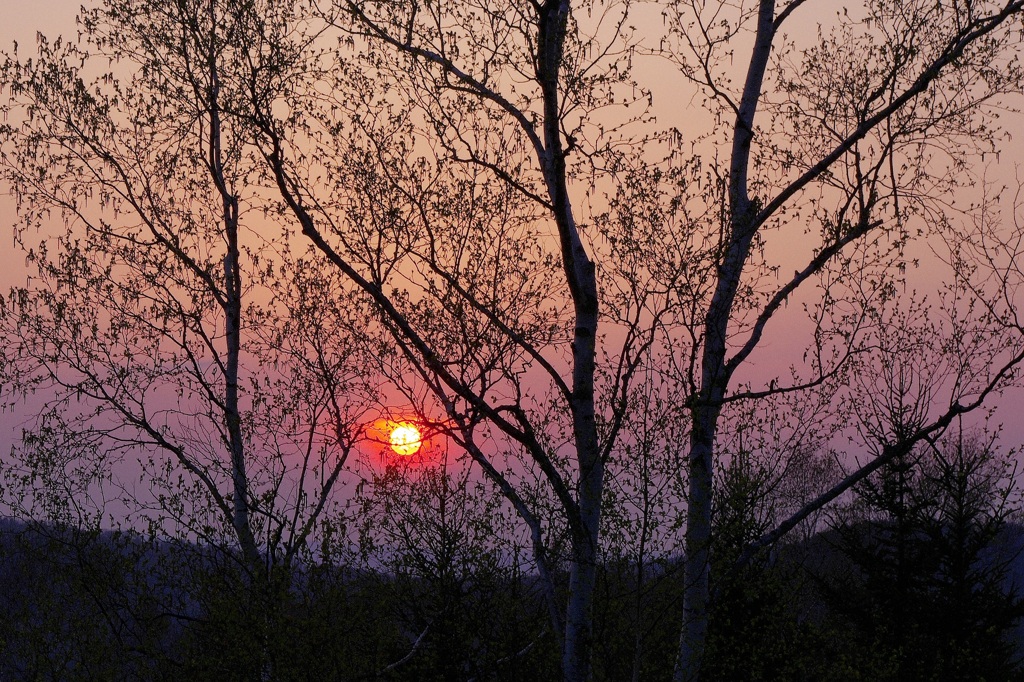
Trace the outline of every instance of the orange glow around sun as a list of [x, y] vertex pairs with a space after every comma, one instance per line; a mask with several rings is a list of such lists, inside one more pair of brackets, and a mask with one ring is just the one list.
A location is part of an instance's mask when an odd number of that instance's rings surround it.
[[422, 436], [419, 430], [415, 425], [408, 422], [399, 422], [392, 430], [389, 437], [390, 444], [392, 451], [401, 456], [409, 456], [415, 454], [420, 448], [422, 444]]

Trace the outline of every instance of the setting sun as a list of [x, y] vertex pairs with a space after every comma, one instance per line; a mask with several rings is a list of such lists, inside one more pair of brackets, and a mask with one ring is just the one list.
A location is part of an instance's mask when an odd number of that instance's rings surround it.
[[399, 423], [391, 432], [389, 440], [390, 440], [391, 449], [398, 455], [407, 456], [415, 454], [420, 448], [422, 444], [422, 437], [418, 428], [414, 425], [410, 423]]

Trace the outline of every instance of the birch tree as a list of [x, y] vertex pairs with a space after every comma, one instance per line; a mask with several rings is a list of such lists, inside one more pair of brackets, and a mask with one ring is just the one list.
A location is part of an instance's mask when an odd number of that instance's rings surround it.
[[69, 503], [108, 523], [110, 518], [101, 498], [89, 509], [90, 495], [125, 504], [129, 518], [122, 523], [221, 547], [236, 560], [256, 588], [303, 556], [322, 516], [338, 501], [331, 495], [362, 432], [360, 424], [377, 388], [362, 370], [371, 347], [359, 301], [337, 276], [308, 268], [302, 252], [263, 231], [274, 219], [263, 210], [253, 178], [260, 170], [244, 120], [235, 115], [251, 45], [238, 41], [249, 15], [226, 4], [184, 1], [167, 3], [112, 2], [82, 13], [78, 43], [40, 38], [35, 57], [7, 54], [0, 69], [4, 119], [0, 171], [19, 208], [14, 240], [25, 249], [30, 274], [27, 285], [11, 289], [0, 309], [0, 334], [6, 349], [0, 365], [6, 396], [17, 402], [38, 395], [39, 414], [9, 470], [30, 516], [48, 512], [39, 466], [65, 476], [76, 470], [85, 478]]
[[[320, 9], [354, 52], [339, 62], [327, 90], [378, 94], [333, 102], [318, 135], [346, 127], [337, 113], [349, 108], [354, 134], [382, 184], [399, 197], [347, 214], [310, 183], [310, 155], [288, 131], [294, 120], [267, 115], [261, 126], [266, 157], [284, 200], [304, 233], [332, 263], [373, 298], [396, 340], [440, 404], [454, 436], [510, 499], [531, 530], [540, 567], [545, 564], [544, 523], [475, 435], [485, 423], [522, 451], [553, 499], [571, 540], [568, 602], [551, 613], [562, 636], [564, 678], [577, 681], [590, 677], [591, 614], [606, 462], [619, 443], [638, 368], [656, 358], [676, 377], [672, 391], [688, 416], [684, 605], [676, 679], [698, 679], [708, 623], [712, 498], [720, 438], [734, 407], [778, 394], [842, 391], [861, 362], [907, 351], [881, 343], [899, 319], [900, 296], [914, 238], [949, 238], [955, 218], [942, 213], [959, 186], [970, 184], [969, 165], [999, 145], [993, 106], [1022, 83], [1015, 46], [1023, 7], [1018, 1], [954, 4], [883, 0], [829, 17], [814, 41], [788, 39], [786, 28], [814, 2], [673, 3], [663, 6], [664, 34], [646, 42], [633, 27], [642, 10], [627, 3], [522, 2], [452, 3], [381, 3], [351, 0]], [[935, 307], [939, 371], [925, 408], [899, 424], [874, 423], [870, 432], [871, 459], [751, 544], [740, 560], [768, 545], [900, 452], [938, 436], [957, 417], [976, 408], [1013, 377], [1022, 352], [1020, 328], [1007, 319], [1015, 303], [990, 288], [969, 286], [973, 274], [953, 267], [955, 289]], [[511, 195], [527, 230], [518, 236], [546, 256], [500, 276], [525, 292], [542, 282], [544, 298], [567, 303], [549, 335], [536, 336], [535, 317], [516, 308], [512, 292], [482, 287], [442, 245], [454, 241], [484, 250], [477, 262], [501, 262], [486, 250], [510, 231], [507, 213], [470, 227], [439, 207], [439, 185], [446, 179]], [[366, 233], [394, 235], [391, 265], [416, 273], [419, 300], [434, 300], [433, 316], [478, 319], [489, 359], [503, 343], [514, 362], [499, 366], [453, 352], [354, 250], [347, 225], [368, 215], [376, 222]], [[644, 54], [668, 64], [709, 115], [712, 130], [651, 132], [654, 91], [641, 82], [634, 68]], [[774, 377], [759, 386], [737, 378], [776, 327], [787, 303], [809, 299], [805, 362], [791, 377]], [[771, 249], [786, 240], [808, 243], [790, 276]], [[371, 195], [359, 174], [336, 167], [335, 176]], [[672, 147], [663, 163], [649, 153], [658, 143]], [[564, 438], [554, 450], [545, 440], [552, 431]], [[319, 158], [333, 158], [337, 149], [326, 145]]]
[[[656, 443], [666, 476], [687, 486], [672, 502], [685, 519], [683, 593], [676, 679], [699, 680], [715, 579], [711, 572], [712, 494], [729, 442], [749, 436], [782, 400], [814, 408], [780, 429], [794, 454], [841, 435], [870, 456], [850, 475], [833, 481], [737, 554], [740, 566], [900, 453], [937, 438], [958, 417], [982, 406], [1014, 379], [1024, 352], [1014, 293], [1020, 280], [1015, 251], [991, 251], [993, 243], [1012, 244], [1020, 230], [994, 228], [998, 204], [954, 205], [958, 191], [974, 182], [973, 167], [1001, 143], [996, 113], [1023, 83], [1016, 53], [1024, 5], [1018, 0], [945, 4], [912, 0], [874, 0], [837, 13], [808, 0], [645, 4], [561, 0], [453, 2], [109, 2], [83, 23], [99, 54], [113, 53], [155, 81], [137, 93], [110, 76], [96, 83], [105, 100], [70, 76], [83, 52], [54, 52], [55, 81], [10, 78], [34, 120], [48, 122], [17, 142], [23, 156], [9, 158], [12, 179], [31, 189], [39, 172], [68, 164], [89, 176], [72, 186], [135, 210], [106, 146], [96, 143], [38, 164], [80, 110], [40, 119], [31, 101], [81, 93], [72, 104], [104, 114], [70, 136], [116, 129], [141, 145], [133, 160], [159, 148], [151, 129], [103, 127], [113, 112], [154, 126], [182, 115], [148, 108], [186, 100], [205, 150], [192, 161], [207, 184], [207, 205], [228, 228], [240, 219], [244, 187], [292, 246], [301, 238], [315, 249], [327, 284], [371, 305], [366, 326], [390, 340], [365, 359], [381, 379], [404, 389], [426, 427], [454, 441], [513, 507], [528, 533], [567, 681], [592, 675], [593, 609], [609, 468], [637, 443]], [[223, 309], [226, 339], [238, 328], [231, 303], [243, 290], [185, 262]], [[926, 296], [912, 290], [915, 258], [932, 249], [949, 285]], [[230, 498], [205, 485], [244, 546], [247, 508], [236, 482]], [[789, 372], [754, 373], [781, 339], [805, 351]], [[244, 481], [233, 444], [231, 399], [222, 421], [232, 480]], [[83, 222], [90, 216], [61, 191], [38, 194]], [[340, 415], [335, 398], [351, 394], [347, 382], [329, 379], [321, 403]], [[325, 309], [319, 286], [299, 291], [312, 313]], [[225, 397], [235, 382], [230, 350], [221, 364]], [[680, 118], [667, 99], [691, 103], [692, 119]], [[228, 236], [226, 279], [239, 272]], [[174, 179], [178, 156], [153, 164]], [[214, 142], [219, 125], [234, 132], [233, 145]], [[875, 412], [862, 395], [893, 399]], [[569, 578], [563, 601], [557, 568], [564, 564]], [[913, 407], [899, 403], [909, 389], [920, 393]], [[144, 197], [167, 198], [175, 194], [153, 186]]]

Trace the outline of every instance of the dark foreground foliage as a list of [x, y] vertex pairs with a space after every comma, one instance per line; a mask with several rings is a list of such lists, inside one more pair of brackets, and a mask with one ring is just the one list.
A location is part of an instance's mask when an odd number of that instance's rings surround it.
[[[59, 529], [49, 525], [5, 521], [0, 534], [0, 609], [0, 678], [7, 680], [545, 680], [558, 678], [558, 651], [532, 576], [482, 569], [478, 575], [451, 580], [325, 565], [307, 566], [254, 586], [229, 554], [182, 543], [151, 542], [132, 534]], [[707, 674], [719, 680], [1023, 680], [1018, 667], [1020, 647], [1014, 628], [1024, 610], [1012, 586], [1022, 566], [1019, 556], [1024, 528], [1003, 523], [967, 560], [969, 584], [956, 581], [948, 569], [962, 559], [919, 527], [903, 547], [898, 525], [880, 520], [843, 525], [754, 560], [717, 587]], [[669, 679], [677, 629], [671, 614], [680, 597], [679, 572], [669, 565], [642, 577], [646, 596], [638, 612], [635, 598], [638, 576], [627, 562], [604, 564], [596, 620], [595, 679]], [[955, 528], [930, 529], [951, 538]], [[730, 557], [725, 547], [717, 555], [723, 561]]]

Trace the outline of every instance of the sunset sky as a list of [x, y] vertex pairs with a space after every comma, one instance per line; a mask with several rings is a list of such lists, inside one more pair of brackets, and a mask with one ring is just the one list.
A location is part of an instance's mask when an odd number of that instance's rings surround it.
[[[36, 0], [31, 2], [16, 0], [0, 0], [0, 15], [5, 18], [0, 30], [0, 47], [7, 49], [17, 40], [21, 56], [31, 55], [34, 50], [36, 32], [40, 31], [51, 37], [60, 34], [73, 36], [75, 32], [75, 15], [80, 3], [72, 0]], [[808, 328], [806, 318], [799, 313], [798, 298], [781, 316], [786, 322], [773, 325], [775, 332], [767, 337], [740, 376], [756, 380], [784, 373], [790, 363], [799, 362], [804, 349], [801, 344], [807, 335], [798, 332], [789, 343], [788, 334], [778, 330], [792, 323], [794, 329]], [[675, 124], [688, 131], [704, 117], [699, 100], [686, 90], [672, 68], [663, 72], [655, 61], [642, 66], [655, 93], [659, 124]], [[14, 212], [12, 201], [0, 196], [0, 220], [6, 235], [0, 235], [0, 287], [24, 284], [27, 276], [23, 254], [12, 246], [10, 230]], [[988, 170], [990, 180], [1001, 177], [1012, 183], [1015, 159], [1024, 159], [1024, 119], [1018, 114], [1008, 114], [1001, 122], [1007, 129], [1015, 132], [1013, 140], [1004, 144], [1002, 163]], [[1024, 401], [1024, 391], [1015, 388], [999, 401], [1000, 408], [995, 420], [1004, 424], [1007, 445], [1024, 441], [1024, 421], [1016, 417]], [[834, 10], [826, 4], [811, 3], [811, 7], [789, 25], [789, 31], [799, 39], [801, 31], [813, 32], [817, 18], [826, 18]], [[776, 240], [769, 242], [769, 249], [784, 267], [801, 262], [807, 245], [798, 241], [790, 244]], [[931, 271], [927, 253], [922, 252], [924, 266], [907, 274], [911, 286], [924, 290], [934, 286], [945, 274], [939, 270]], [[8, 413], [0, 422], [0, 447], [6, 450], [17, 432], [16, 420]], [[743, 57], [737, 57], [737, 67], [743, 64]], [[660, 19], [652, 15], [648, 20], [657, 23]]]
[[[0, 671], [50, 657], [87, 670], [73, 642], [116, 635], [99, 671], [124, 664], [205, 680], [204, 667], [272, 680], [337, 658], [335, 674], [295, 674], [298, 679], [557, 679], [567, 682], [627, 679], [835, 679], [833, 669], [865, 679], [905, 679], [904, 671], [980, 670], [975, 654], [988, 656], [991, 680], [1023, 661], [1000, 639], [1024, 614], [1024, 599], [1008, 593], [1015, 561], [989, 550], [1024, 534], [1024, 114], [1024, 0], [721, 0], [99, 0], [76, 26], [79, 0], [0, 1], [0, 245], [0, 542], [0, 576], [12, 558], [34, 578], [20, 615], [0, 620]], [[141, 597], [137, 634], [119, 606], [75, 623], [125, 579]], [[66, 599], [88, 596], [84, 607], [52, 609]]]

